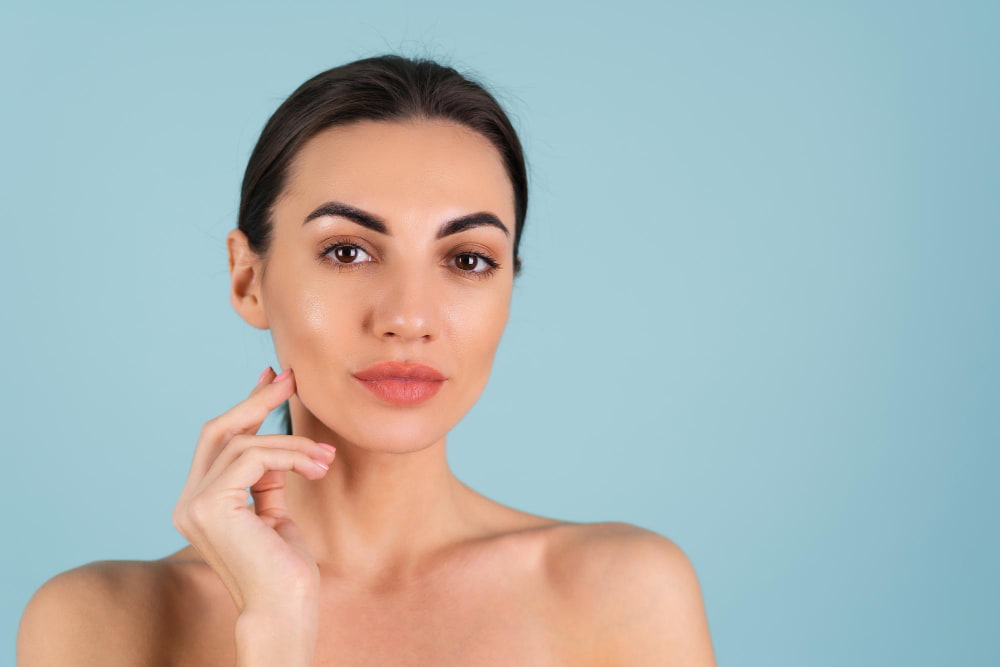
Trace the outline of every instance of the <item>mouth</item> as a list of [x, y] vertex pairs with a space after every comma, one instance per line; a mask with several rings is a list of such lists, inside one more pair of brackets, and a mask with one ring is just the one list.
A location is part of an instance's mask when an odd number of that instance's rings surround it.
[[445, 375], [432, 366], [419, 363], [406, 363], [395, 361], [387, 361], [372, 365], [351, 375], [357, 380], [377, 398], [384, 402], [395, 405], [415, 405], [430, 399], [440, 390], [446, 379]]
[[353, 374], [358, 380], [369, 381], [398, 380], [409, 381], [439, 382], [446, 379], [445, 375], [432, 366], [419, 363], [406, 363], [395, 361], [387, 361], [375, 364]]
[[388, 377], [370, 380], [364, 380], [354, 374], [354, 378], [377, 398], [394, 405], [415, 405], [423, 402], [436, 395], [444, 384], [444, 380], [425, 380], [410, 378]]

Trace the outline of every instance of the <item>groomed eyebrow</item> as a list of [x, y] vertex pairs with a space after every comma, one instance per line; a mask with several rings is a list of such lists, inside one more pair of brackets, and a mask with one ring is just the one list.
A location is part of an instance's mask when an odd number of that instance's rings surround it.
[[[376, 232], [389, 236], [391, 235], [385, 221], [378, 216], [341, 202], [331, 201], [321, 205], [306, 217], [303, 224], [307, 223], [316, 218], [324, 216], [341, 216]], [[481, 211], [456, 218], [442, 224], [434, 238], [439, 239], [472, 228], [480, 226], [492, 226], [501, 229], [509, 239], [509, 229], [501, 222], [497, 216], [489, 212]]]

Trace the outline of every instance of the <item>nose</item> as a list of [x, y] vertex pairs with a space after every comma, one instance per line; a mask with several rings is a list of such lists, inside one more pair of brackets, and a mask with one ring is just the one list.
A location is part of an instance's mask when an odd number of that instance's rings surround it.
[[400, 275], [396, 281], [384, 292], [385, 296], [376, 304], [373, 319], [374, 332], [377, 337], [385, 339], [396, 339], [403, 342], [432, 340], [435, 335], [436, 314], [440, 299], [436, 297], [429, 281], [422, 281], [418, 278]]

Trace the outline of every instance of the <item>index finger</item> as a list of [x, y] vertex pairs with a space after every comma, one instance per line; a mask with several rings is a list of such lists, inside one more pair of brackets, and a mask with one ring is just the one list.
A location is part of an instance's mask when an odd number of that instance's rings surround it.
[[245, 434], [251, 435], [256, 434], [268, 415], [288, 399], [295, 391], [295, 381], [293, 373], [289, 367], [271, 381], [256, 386], [245, 399], [220, 415], [205, 422], [201, 430], [197, 444], [192, 465], [192, 472], [197, 472], [199, 477], [204, 474], [226, 444], [236, 435]]

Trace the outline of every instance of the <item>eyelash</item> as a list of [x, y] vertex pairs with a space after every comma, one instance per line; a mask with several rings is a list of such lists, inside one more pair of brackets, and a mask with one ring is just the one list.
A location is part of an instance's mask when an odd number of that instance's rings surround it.
[[[352, 270], [351, 267], [365, 263], [366, 262], [350, 263], [341, 262], [329, 256], [332, 251], [341, 247], [355, 247], [367, 252], [361, 245], [352, 242], [338, 241], [328, 245], [321, 251], [319, 258], [323, 261], [334, 266], [338, 270]], [[466, 251], [454, 256], [471, 255], [480, 258], [488, 265], [488, 269], [481, 271], [468, 271], [459, 269], [461, 273], [468, 274], [472, 278], [478, 280], [493, 277], [502, 266], [491, 256], [482, 252]]]

